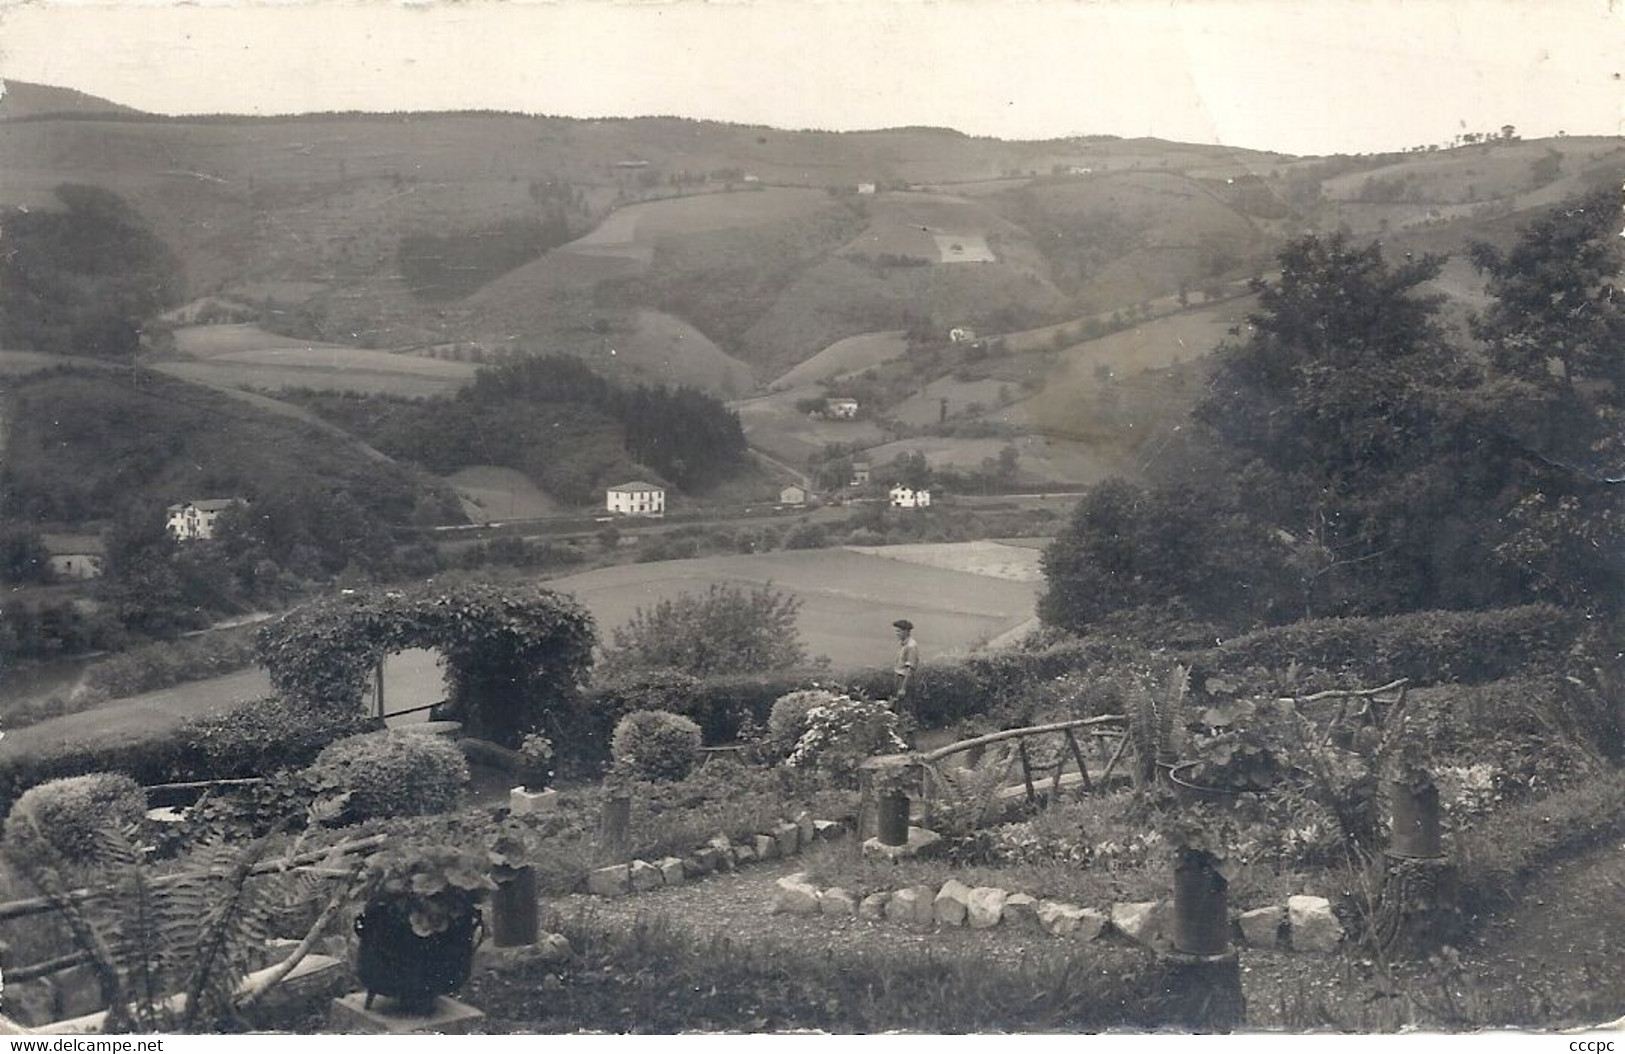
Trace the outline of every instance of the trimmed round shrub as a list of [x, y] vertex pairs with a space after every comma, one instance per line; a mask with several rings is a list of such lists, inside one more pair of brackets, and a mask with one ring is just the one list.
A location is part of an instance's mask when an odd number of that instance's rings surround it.
[[699, 726], [690, 719], [663, 710], [642, 710], [627, 715], [618, 722], [612, 735], [612, 753], [615, 763], [635, 777], [650, 780], [682, 780], [693, 770], [700, 758], [702, 739]]
[[396, 816], [420, 815], [445, 811], [455, 806], [470, 777], [465, 757], [457, 746], [434, 735], [399, 731], [382, 731], [346, 737], [324, 748], [307, 772], [322, 793], [350, 795], [345, 816], [354, 822]]
[[121, 829], [143, 821], [147, 807], [145, 791], [133, 779], [123, 774], [103, 772], [54, 780], [33, 787], [19, 797], [5, 819], [4, 834], [7, 849], [12, 855], [37, 854], [41, 841], [71, 865], [93, 864], [100, 855], [101, 833], [109, 825]]

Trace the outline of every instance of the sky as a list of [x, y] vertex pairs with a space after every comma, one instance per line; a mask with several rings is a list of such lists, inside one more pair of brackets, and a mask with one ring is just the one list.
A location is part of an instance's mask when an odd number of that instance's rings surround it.
[[238, 2], [0, 0], [0, 76], [73, 88], [149, 111], [172, 114], [489, 109], [586, 117], [667, 114], [794, 128], [854, 129], [928, 124], [1014, 140], [1108, 133], [1313, 154], [1388, 151], [1512, 125], [1523, 135], [1625, 135], [1625, 3], [1606, 0], [545, 0], [395, 0]]

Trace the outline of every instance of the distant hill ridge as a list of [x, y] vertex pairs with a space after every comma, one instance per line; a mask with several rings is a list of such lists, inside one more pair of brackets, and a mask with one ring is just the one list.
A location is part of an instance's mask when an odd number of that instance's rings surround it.
[[150, 116], [136, 109], [76, 90], [9, 79], [0, 81], [0, 120], [15, 120], [86, 115], [105, 116], [109, 115]]

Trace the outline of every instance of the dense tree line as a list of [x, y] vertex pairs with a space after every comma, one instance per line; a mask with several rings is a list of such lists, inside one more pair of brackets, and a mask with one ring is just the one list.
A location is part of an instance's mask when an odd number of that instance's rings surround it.
[[176, 257], [126, 201], [106, 189], [89, 185], [64, 184], [54, 188], [62, 209], [7, 209], [0, 216], [6, 250], [0, 254], [0, 346], [105, 358], [128, 358], [136, 354], [143, 322], [179, 301], [182, 288], [181, 267]]
[[1247, 332], [1220, 346], [1214, 383], [1194, 414], [1202, 431], [1188, 475], [1143, 488], [1116, 481], [1094, 488], [1044, 559], [1050, 586], [1039, 610], [1052, 623], [1076, 629], [1127, 608], [1169, 604], [1201, 616], [1243, 622], [1328, 614], [1379, 614], [1431, 608], [1471, 608], [1546, 599], [1592, 608], [1616, 608], [1625, 591], [1625, 315], [1616, 203], [1606, 193], [1563, 207], [1529, 226], [1510, 250], [1475, 244], [1470, 251], [1492, 301], [1471, 323], [1472, 346], [1449, 339], [1438, 318], [1442, 299], [1426, 290], [1444, 262], [1435, 256], [1389, 261], [1378, 245], [1353, 245], [1342, 235], [1303, 238], [1282, 250], [1279, 280], [1253, 283], [1260, 302]]
[[396, 260], [412, 295], [425, 300], [447, 300], [467, 296], [495, 278], [571, 240], [575, 236], [564, 207], [554, 206], [541, 218], [528, 217], [508, 220], [494, 226], [448, 234], [413, 234], [401, 239]]
[[[603, 487], [648, 471], [686, 491], [702, 490], [730, 476], [742, 463], [747, 449], [738, 417], [714, 397], [690, 388], [618, 387], [575, 357], [541, 355], [478, 371], [473, 383], [452, 397], [415, 403], [394, 403], [374, 414], [349, 406], [338, 407], [347, 426], [363, 428], [362, 434], [392, 456], [413, 460], [443, 474], [471, 465], [494, 464], [519, 469], [556, 498], [581, 505], [601, 500]], [[318, 401], [320, 410], [333, 414], [333, 408]]]

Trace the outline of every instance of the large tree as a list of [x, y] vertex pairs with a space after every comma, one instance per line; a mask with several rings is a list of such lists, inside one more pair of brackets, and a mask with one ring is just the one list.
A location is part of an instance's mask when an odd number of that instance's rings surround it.
[[1618, 606], [1625, 579], [1625, 303], [1620, 277], [1625, 258], [1617, 233], [1620, 217], [1616, 194], [1609, 190], [1560, 207], [1527, 226], [1510, 250], [1477, 243], [1470, 252], [1493, 300], [1471, 327], [1486, 347], [1495, 372], [1482, 394], [1483, 414], [1514, 454], [1509, 460], [1506, 531], [1496, 549], [1497, 558], [1536, 594], [1590, 606]]

